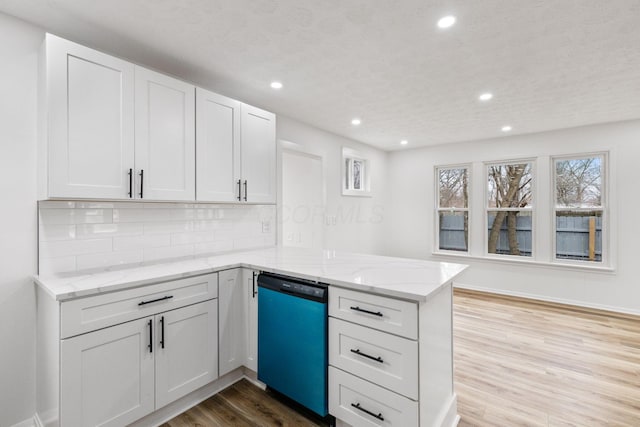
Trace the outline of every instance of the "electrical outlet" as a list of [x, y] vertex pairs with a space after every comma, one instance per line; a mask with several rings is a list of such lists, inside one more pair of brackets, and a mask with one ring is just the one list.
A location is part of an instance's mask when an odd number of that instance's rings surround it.
[[336, 225], [337, 223], [337, 216], [335, 215], [327, 215], [326, 218], [326, 225], [329, 226]]
[[271, 222], [268, 220], [264, 220], [266, 221], [262, 221], [262, 233], [269, 233], [271, 230]]

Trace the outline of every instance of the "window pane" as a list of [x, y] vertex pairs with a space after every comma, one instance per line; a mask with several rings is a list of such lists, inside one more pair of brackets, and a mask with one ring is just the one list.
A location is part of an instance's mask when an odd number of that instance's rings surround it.
[[532, 180], [531, 163], [521, 163], [519, 164], [508, 164], [492, 165], [488, 167], [488, 206], [491, 208], [519, 208], [530, 207], [532, 200]]
[[488, 211], [488, 252], [494, 254], [501, 254], [532, 257], [532, 213], [520, 211]]
[[468, 250], [468, 212], [439, 212], [439, 249], [444, 250], [462, 251], [467, 252]]
[[345, 164], [345, 180], [344, 187], [345, 189], [349, 189], [351, 188], [350, 183], [350, 165], [351, 159], [347, 158], [345, 160], [344, 158]]
[[562, 211], [556, 212], [556, 258], [600, 262], [602, 261], [602, 211], [584, 211], [580, 212]]
[[357, 190], [361, 190], [362, 188], [362, 183], [363, 166], [363, 162], [359, 160], [353, 160], [353, 189]]
[[578, 159], [556, 160], [555, 164], [556, 206], [559, 207], [601, 207], [602, 166], [602, 158], [600, 157]]
[[455, 169], [439, 169], [439, 207], [448, 208], [468, 208], [468, 168], [457, 168]]

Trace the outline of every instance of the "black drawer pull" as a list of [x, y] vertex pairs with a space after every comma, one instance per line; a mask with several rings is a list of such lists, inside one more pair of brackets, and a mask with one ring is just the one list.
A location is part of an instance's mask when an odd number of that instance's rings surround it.
[[361, 403], [355, 403], [357, 404], [352, 403], [351, 406], [375, 418], [381, 420], [379, 421], [384, 421], [384, 418], [381, 413], [376, 414], [368, 410], [361, 407], [360, 404]]
[[384, 363], [383, 359], [380, 356], [376, 357], [372, 356], [362, 352], [358, 349], [350, 349], [351, 352], [369, 359], [376, 361], [380, 363]]
[[170, 296], [166, 296], [156, 299], [147, 301], [143, 301], [138, 304], [140, 306], [144, 305], [161, 301], [166, 300], [173, 298], [173, 297], [171, 294]]
[[382, 317], [383, 315], [383, 313], [378, 311], [379, 312], [375, 312], [363, 309], [357, 306], [351, 306], [350, 309], [352, 310], [361, 312], [377, 316]]
[[165, 340], [164, 333], [165, 329], [164, 316], [161, 316], [160, 322], [161, 326], [161, 337], [160, 344], [162, 349], [166, 348], [165, 347]]

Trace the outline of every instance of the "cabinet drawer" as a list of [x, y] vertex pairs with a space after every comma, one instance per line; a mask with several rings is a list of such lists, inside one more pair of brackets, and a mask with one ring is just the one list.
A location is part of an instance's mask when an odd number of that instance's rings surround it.
[[329, 319], [329, 364], [401, 394], [414, 400], [418, 400], [418, 347], [417, 342], [333, 318]]
[[131, 320], [139, 318], [217, 297], [218, 273], [209, 274], [126, 290], [64, 302], [61, 305], [61, 338], [66, 338]]
[[338, 318], [412, 339], [417, 339], [417, 318], [418, 312], [416, 303], [360, 292], [330, 286], [329, 293], [329, 315]]
[[389, 426], [407, 427], [418, 426], [419, 415], [418, 410], [418, 403], [349, 374], [333, 367], [329, 367], [329, 413], [337, 418], [354, 426]]

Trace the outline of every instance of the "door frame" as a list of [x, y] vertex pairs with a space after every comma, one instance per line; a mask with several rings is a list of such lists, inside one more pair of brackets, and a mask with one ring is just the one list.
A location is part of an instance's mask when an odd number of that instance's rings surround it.
[[277, 199], [276, 203], [277, 211], [277, 237], [276, 244], [279, 246], [284, 246], [283, 200], [283, 154], [286, 153], [310, 158], [321, 161], [321, 176], [322, 194], [321, 196], [323, 213], [322, 232], [321, 240], [323, 250], [326, 246], [326, 216], [327, 198], [326, 179], [327, 173], [324, 153], [320, 150], [308, 147], [288, 140], [278, 139], [277, 144]]

